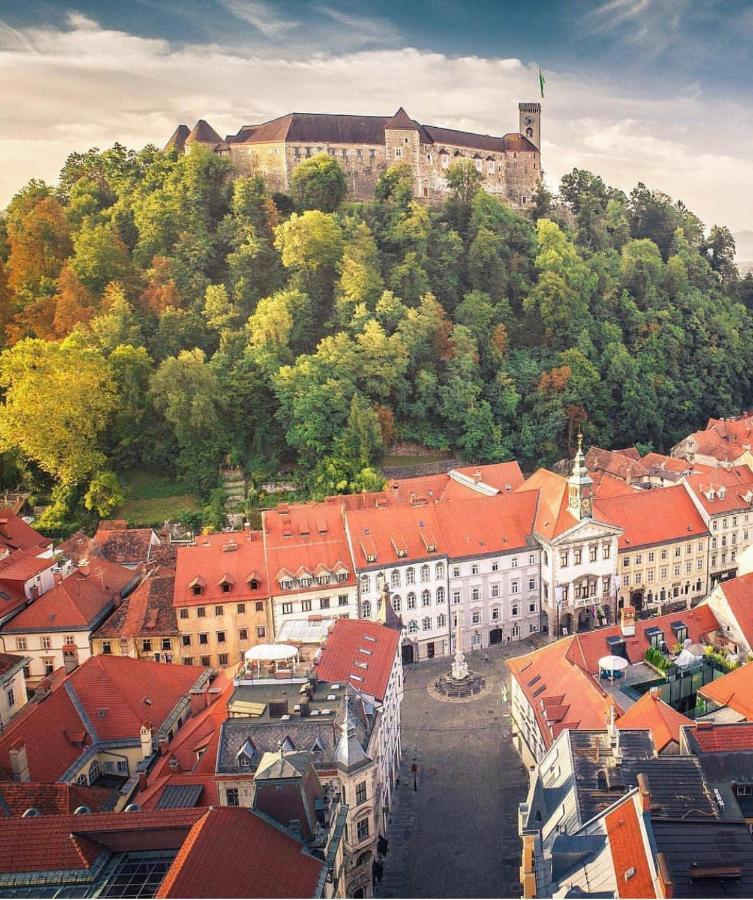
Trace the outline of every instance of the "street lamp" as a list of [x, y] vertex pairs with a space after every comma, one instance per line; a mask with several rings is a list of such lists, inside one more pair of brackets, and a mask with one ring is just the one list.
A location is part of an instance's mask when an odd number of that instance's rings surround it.
[[413, 790], [417, 792], [417, 772], [418, 768], [415, 755], [414, 755], [411, 767], [411, 771], [413, 775]]

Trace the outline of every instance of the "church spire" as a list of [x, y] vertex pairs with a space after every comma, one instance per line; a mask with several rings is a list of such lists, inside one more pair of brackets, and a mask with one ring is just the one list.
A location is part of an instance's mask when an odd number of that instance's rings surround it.
[[577, 519], [590, 518], [592, 514], [591, 504], [593, 483], [589, 475], [582, 446], [583, 440], [582, 430], [578, 432], [578, 445], [573, 464], [572, 474], [568, 480], [568, 509]]

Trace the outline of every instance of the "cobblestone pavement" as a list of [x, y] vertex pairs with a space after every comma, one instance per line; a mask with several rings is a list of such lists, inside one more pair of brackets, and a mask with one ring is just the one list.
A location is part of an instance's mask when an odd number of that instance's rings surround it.
[[[517, 834], [517, 807], [527, 792], [528, 776], [512, 744], [509, 703], [503, 700], [503, 685], [509, 686], [509, 675], [504, 665], [505, 658], [529, 651], [533, 646], [527, 640], [519, 644], [488, 648], [489, 662], [478, 652], [467, 655], [469, 667], [489, 678], [493, 689], [476, 700], [451, 702], [439, 700], [429, 694], [426, 687], [451, 665], [448, 657], [414, 664], [406, 673], [402, 712], [403, 750], [401, 773], [388, 831], [389, 851], [385, 860], [383, 878], [374, 893], [384, 898], [435, 897], [519, 897], [518, 869], [520, 862], [520, 846]], [[417, 768], [417, 791], [414, 787], [411, 766], [415, 757]]]

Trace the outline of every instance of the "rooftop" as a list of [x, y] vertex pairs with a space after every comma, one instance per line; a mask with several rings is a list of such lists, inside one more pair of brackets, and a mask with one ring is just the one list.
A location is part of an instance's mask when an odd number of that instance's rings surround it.
[[222, 532], [197, 536], [195, 544], [178, 548], [174, 592], [174, 607], [230, 602], [265, 600], [271, 594], [264, 553], [264, 545], [261, 533], [254, 531]]
[[146, 636], [174, 635], [178, 633], [177, 620], [173, 600], [175, 577], [171, 571], [163, 567], [156, 567], [92, 635], [92, 638], [132, 638]]
[[660, 753], [673, 743], [679, 746], [681, 728], [685, 725], [692, 725], [691, 720], [684, 716], [662, 701], [658, 695], [650, 691], [645, 694], [622, 715], [616, 722], [618, 728], [627, 729], [646, 728], [650, 730], [656, 752]]
[[356, 690], [383, 702], [385, 698], [400, 642], [401, 630], [365, 620], [338, 619], [321, 647], [321, 653], [315, 667], [315, 675], [321, 682], [349, 684]]
[[148, 562], [150, 549], [153, 544], [159, 543], [159, 539], [152, 528], [128, 528], [126, 522], [119, 520], [113, 521], [101, 521], [92, 541], [93, 549], [101, 556], [111, 562], [129, 566], [136, 566]]

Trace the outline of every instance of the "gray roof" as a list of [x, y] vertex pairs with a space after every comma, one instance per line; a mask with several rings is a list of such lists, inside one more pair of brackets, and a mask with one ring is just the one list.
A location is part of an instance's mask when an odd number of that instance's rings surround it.
[[157, 809], [173, 808], [191, 808], [196, 806], [203, 789], [203, 784], [187, 784], [183, 785], [168, 785], [163, 789], [156, 806]]
[[705, 816], [712, 820], [719, 817], [719, 811], [699, 762], [695, 757], [669, 756], [639, 761], [627, 761], [622, 765], [627, 789], [637, 784], [637, 774], [642, 773], [647, 777], [651, 801], [652, 818], [657, 817], [666, 818], [687, 815]]
[[665, 854], [674, 884], [674, 896], [684, 898], [753, 897], [753, 841], [745, 822], [723, 822], [707, 818], [657, 819], [652, 815], [652, 828], [657, 851]]

